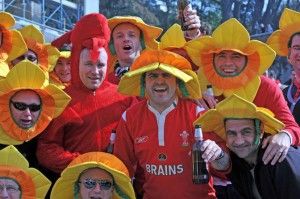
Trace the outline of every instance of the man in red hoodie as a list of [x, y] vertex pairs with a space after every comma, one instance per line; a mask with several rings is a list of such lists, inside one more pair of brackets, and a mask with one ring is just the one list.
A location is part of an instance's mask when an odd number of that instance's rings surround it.
[[65, 90], [72, 98], [72, 100], [61, 116], [54, 120], [52, 122], [41, 136], [38, 142], [37, 156], [40, 164], [44, 167], [58, 174], [75, 158], [83, 153], [94, 151], [104, 151], [108, 144], [111, 130], [115, 127], [116, 123], [120, 118], [122, 113], [134, 102], [134, 98], [125, 97], [118, 93], [115, 85], [109, 83], [105, 80], [107, 67], [107, 48], [110, 38], [110, 32], [106, 18], [100, 14], [90, 14], [81, 18], [76, 24], [73, 30], [63, 37], [72, 43], [71, 58], [71, 85]]

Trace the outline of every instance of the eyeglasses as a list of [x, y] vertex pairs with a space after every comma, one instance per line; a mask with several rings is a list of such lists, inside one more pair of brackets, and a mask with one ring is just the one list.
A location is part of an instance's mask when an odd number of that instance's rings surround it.
[[5, 188], [6, 190], [6, 191], [10, 193], [14, 193], [18, 191], [20, 191], [20, 189], [19, 188], [12, 185], [0, 185], [0, 192], [1, 194], [4, 190]]
[[102, 191], [103, 190], [110, 190], [113, 185], [113, 182], [112, 182], [108, 180], [104, 180], [90, 179], [86, 179], [82, 182], [78, 182], [81, 183], [83, 183], [84, 187], [88, 189], [93, 190], [95, 189], [97, 183], [98, 183]]
[[36, 112], [40, 110], [41, 108], [41, 104], [37, 105], [39, 104], [28, 104], [21, 102], [15, 102], [11, 100], [10, 99], [10, 103], [12, 103], [15, 109], [22, 111], [26, 110], [28, 107], [31, 112]]

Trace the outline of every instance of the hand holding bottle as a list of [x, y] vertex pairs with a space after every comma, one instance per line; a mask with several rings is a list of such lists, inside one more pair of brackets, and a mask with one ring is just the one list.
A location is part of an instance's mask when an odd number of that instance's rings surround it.
[[202, 157], [203, 158], [205, 162], [211, 162], [218, 159], [222, 158], [224, 152], [223, 151], [214, 141], [210, 140], [204, 140], [201, 147], [201, 151], [203, 152]]
[[183, 11], [183, 15], [185, 20], [184, 22], [184, 26], [187, 27], [186, 32], [185, 30], [186, 37], [190, 39], [194, 39], [200, 36], [201, 34], [200, 30], [201, 24], [201, 22], [199, 16], [197, 15], [197, 11], [192, 8], [191, 4], [188, 4]]

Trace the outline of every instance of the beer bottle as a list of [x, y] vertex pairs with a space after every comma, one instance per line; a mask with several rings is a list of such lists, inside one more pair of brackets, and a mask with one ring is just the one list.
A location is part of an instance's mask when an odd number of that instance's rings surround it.
[[200, 125], [196, 125], [195, 128], [194, 139], [195, 137], [195, 143], [193, 144], [192, 151], [192, 158], [193, 174], [193, 178], [192, 180], [194, 184], [204, 184], [209, 182], [209, 175], [207, 167], [207, 164], [202, 157], [203, 152], [201, 151], [201, 147], [203, 143], [203, 137], [202, 130]]
[[107, 154], [108, 153], [112, 153], [111, 154], [113, 153], [114, 145], [116, 137], [116, 131], [114, 130], [112, 130], [110, 137], [110, 141], [106, 149]]
[[188, 29], [188, 27], [184, 25], [185, 21], [186, 21], [184, 17], [184, 13], [183, 12], [187, 5], [188, 6], [190, 4], [189, 0], [179, 0], [177, 1], [178, 13], [181, 25], [182, 32], [183, 31], [189, 30]]

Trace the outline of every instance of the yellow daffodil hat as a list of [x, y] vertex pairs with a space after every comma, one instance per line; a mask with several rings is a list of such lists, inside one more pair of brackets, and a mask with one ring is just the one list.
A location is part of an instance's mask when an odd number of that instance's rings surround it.
[[[41, 68], [31, 62], [25, 60], [25, 61], [20, 62], [10, 70], [5, 79], [0, 80], [0, 112], [3, 114], [0, 114], [0, 143], [5, 144], [14, 144], [12, 145], [20, 144], [31, 139], [39, 134], [47, 127], [51, 120], [61, 114], [71, 99], [65, 92], [49, 82], [46, 75]], [[28, 129], [22, 129], [13, 120], [10, 110], [10, 100], [13, 95], [20, 90], [33, 90], [40, 96], [42, 105], [41, 112], [37, 121], [34, 126]]]
[[267, 42], [276, 52], [278, 55], [283, 56], [287, 56], [288, 54], [288, 42], [291, 36], [295, 33], [300, 32], [300, 12], [295, 11], [287, 8], [285, 8], [280, 18], [279, 23], [279, 30], [274, 31], [268, 39]]
[[19, 185], [21, 189], [21, 193], [22, 199], [44, 199], [48, 190], [50, 187], [51, 183], [41, 172], [34, 168], [30, 168], [28, 161], [24, 157], [14, 146], [10, 145], [1, 150], [0, 151], [0, 176], [2, 177], [9, 178], [16, 181]]
[[[216, 95], [220, 95], [222, 94], [227, 97], [235, 93], [244, 98], [253, 101], [258, 89], [260, 82], [259, 75], [262, 75], [271, 65], [277, 54], [266, 44], [257, 40], [250, 40], [250, 36], [247, 30], [239, 21], [234, 18], [231, 18], [216, 28], [211, 36], [205, 36], [189, 41], [186, 45], [187, 52], [195, 64], [200, 67], [199, 76], [202, 90], [205, 90], [207, 85], [212, 85], [213, 88]], [[220, 75], [215, 71], [213, 62], [214, 54], [224, 50], [229, 50], [237, 52], [247, 56], [247, 62], [243, 71], [238, 75], [234, 77], [224, 77]]]
[[191, 65], [188, 60], [181, 56], [175, 53], [169, 51], [163, 50], [144, 50], [141, 54], [134, 62], [130, 69], [121, 79], [118, 86], [118, 91], [126, 95], [141, 96], [145, 96], [145, 73], [153, 70], [160, 69], [174, 76], [179, 80], [178, 85], [178, 89], [177, 91], [180, 96], [194, 99], [198, 99], [202, 97], [200, 89], [199, 81], [195, 72], [192, 70]]
[[158, 45], [158, 49], [163, 50], [167, 50], [178, 54], [186, 58], [191, 64], [193, 71], [197, 71], [199, 69], [197, 65], [195, 65], [189, 56], [186, 51], [186, 46], [187, 42], [185, 38], [184, 33], [182, 30], [180, 25], [176, 23], [175, 23], [162, 35], [160, 41]]
[[[115, 27], [123, 23], [130, 23], [136, 26], [140, 29], [143, 34], [141, 36], [141, 40], [142, 46], [143, 44], [145, 48], [156, 49], [158, 48], [158, 42], [155, 40], [159, 37], [163, 30], [161, 28], [154, 26], [149, 25], [144, 22], [140, 17], [134, 16], [116, 16], [109, 19], [108, 20], [108, 24], [112, 34]], [[114, 71], [113, 70], [113, 64], [115, 63], [116, 59], [115, 51], [113, 45], [113, 40], [111, 40], [110, 45], [110, 61], [109, 68], [108, 72]]]
[[60, 198], [69, 199], [78, 198], [79, 188], [78, 184], [78, 180], [81, 174], [88, 169], [95, 168], [103, 169], [112, 175], [114, 182], [114, 186], [113, 199], [135, 199], [135, 194], [131, 182], [128, 171], [126, 167], [121, 160], [120, 160], [115, 156], [111, 154], [102, 152], [90, 152], [81, 155], [74, 159], [62, 173], [60, 178], [55, 183], [51, 192], [51, 199], [56, 199]]
[[284, 124], [280, 121], [275, 118], [273, 113], [269, 110], [262, 107], [258, 107], [254, 104], [236, 95], [232, 95], [217, 104], [215, 109], [211, 109], [206, 112], [197, 119], [194, 123], [194, 125], [199, 124], [204, 132], [209, 132], [213, 131], [214, 132], [223, 139], [226, 140], [226, 137], [224, 124], [225, 119], [257, 119], [261, 121], [264, 125], [264, 131], [268, 133], [274, 134], [278, 132], [284, 128]]
[[54, 68], [56, 62], [60, 55], [60, 53], [57, 48], [56, 48], [50, 44], [45, 43], [44, 37], [40, 30], [36, 28], [36, 27], [32, 25], [29, 25], [24, 27], [19, 30], [23, 37], [26, 43], [28, 49], [32, 51], [37, 55], [38, 59], [38, 63], [41, 68], [46, 72], [51, 72]]
[[2, 42], [0, 45], [0, 77], [4, 77], [8, 74], [9, 69], [8, 65], [5, 62], [10, 59], [14, 59], [20, 56], [26, 52], [27, 52], [27, 47], [19, 31], [15, 30], [11, 30], [11, 28], [15, 25], [15, 21], [14, 17], [10, 14], [6, 12], [0, 12], [0, 31], [2, 34]]

